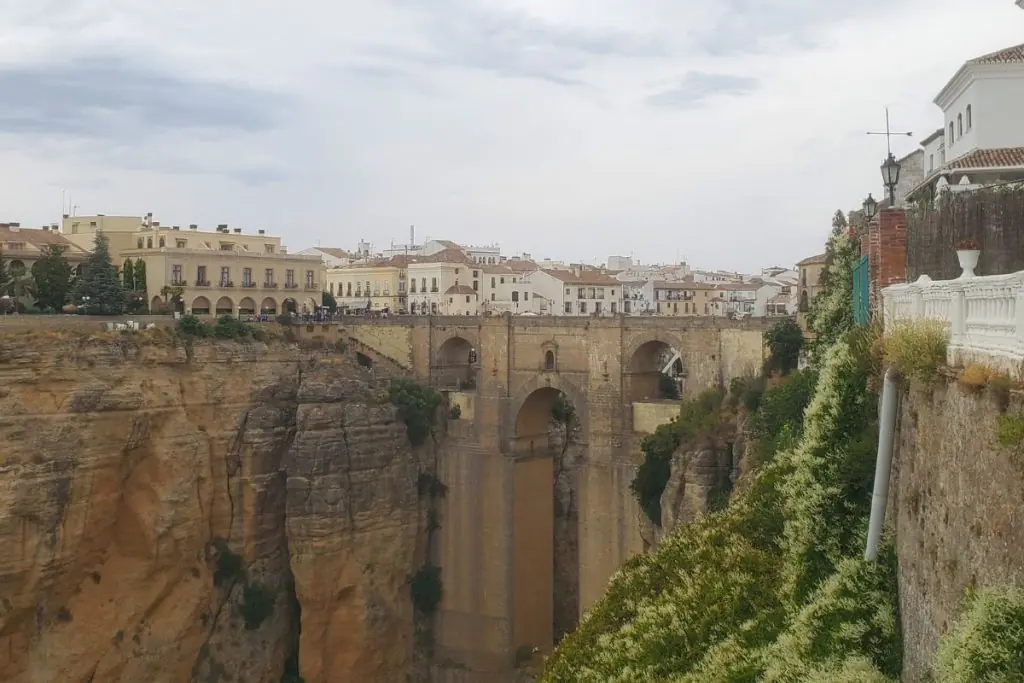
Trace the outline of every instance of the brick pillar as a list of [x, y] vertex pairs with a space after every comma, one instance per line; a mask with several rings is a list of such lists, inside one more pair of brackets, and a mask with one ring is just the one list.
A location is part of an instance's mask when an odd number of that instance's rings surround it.
[[905, 210], [900, 209], [881, 210], [879, 217], [878, 238], [878, 275], [877, 286], [881, 289], [893, 284], [905, 283], [907, 278], [907, 223]]
[[879, 224], [878, 220], [874, 220], [869, 224], [866, 235], [862, 243], [862, 254], [868, 255], [869, 271], [869, 300], [873, 309], [878, 299], [879, 293], [878, 285], [879, 269]]

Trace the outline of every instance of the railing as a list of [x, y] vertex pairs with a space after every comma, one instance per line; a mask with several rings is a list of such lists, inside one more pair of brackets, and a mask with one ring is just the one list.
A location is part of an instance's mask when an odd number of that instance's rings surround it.
[[923, 275], [914, 283], [890, 286], [882, 290], [883, 310], [886, 332], [904, 322], [919, 320], [937, 320], [947, 324], [949, 332], [948, 360], [952, 364], [983, 362], [1024, 379], [1024, 271], [1010, 274], [934, 281]]

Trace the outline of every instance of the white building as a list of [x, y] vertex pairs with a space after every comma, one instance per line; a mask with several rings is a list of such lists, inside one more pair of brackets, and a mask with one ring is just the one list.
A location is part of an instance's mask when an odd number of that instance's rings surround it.
[[651, 313], [653, 309], [653, 297], [652, 280], [644, 281], [640, 280], [634, 281], [620, 281], [622, 286], [622, 312], [627, 315], [642, 315]]
[[694, 270], [692, 273], [692, 278], [694, 282], [710, 283], [714, 284], [723, 283], [736, 283], [744, 281], [742, 274], [726, 271], [716, 271]]
[[483, 264], [479, 266], [481, 270], [481, 291], [482, 295], [480, 307], [482, 312], [498, 315], [508, 312], [513, 314], [540, 313], [538, 300], [534, 297], [530, 273], [515, 269], [503, 264]]
[[634, 264], [632, 257], [618, 256], [608, 256], [607, 265], [608, 270], [621, 271], [629, 270], [633, 266], [639, 264]]
[[327, 267], [330, 268], [340, 267], [349, 265], [356, 260], [356, 256], [339, 248], [315, 247], [311, 247], [298, 252], [298, 255], [311, 255], [320, 256]]
[[578, 265], [573, 265], [569, 270], [541, 269], [530, 275], [535, 295], [542, 299], [538, 304], [546, 314], [563, 316], [601, 316], [616, 315], [622, 312], [622, 283], [595, 268]]
[[456, 249], [445, 249], [432, 255], [410, 260], [406, 269], [410, 311], [417, 314], [452, 315], [475, 314], [479, 312], [479, 296], [481, 271], [479, 266], [469, 263], [465, 254]]
[[972, 189], [992, 183], [1024, 179], [1024, 126], [1021, 122], [1024, 109], [1024, 43], [972, 59], [960, 68], [934, 99], [934, 103], [942, 110], [944, 123], [941, 143], [937, 132], [922, 141], [925, 169], [934, 169], [926, 174], [924, 180], [908, 194], [911, 199], [931, 199], [944, 190]]

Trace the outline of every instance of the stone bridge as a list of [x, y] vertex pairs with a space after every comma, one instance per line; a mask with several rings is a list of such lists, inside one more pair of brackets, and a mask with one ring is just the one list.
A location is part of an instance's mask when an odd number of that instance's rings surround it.
[[[435, 621], [436, 683], [505, 682], [519, 660], [535, 649], [545, 653], [603, 593], [611, 575], [630, 557], [645, 550], [642, 514], [629, 489], [640, 457], [639, 439], [678, 413], [678, 402], [659, 399], [659, 376], [664, 369], [677, 376], [683, 397], [727, 383], [731, 378], [759, 373], [764, 356], [763, 333], [774, 321], [637, 317], [583, 318], [505, 317], [429, 317], [347, 321], [340, 326], [306, 326], [301, 334], [350, 341], [363, 362], [398, 367], [446, 394], [449, 403], [460, 405], [461, 419], [449, 420], [440, 460], [441, 480], [447, 486], [433, 560], [441, 569], [445, 595]], [[578, 427], [568, 436], [552, 427], [552, 406], [562, 396], [575, 408]]]

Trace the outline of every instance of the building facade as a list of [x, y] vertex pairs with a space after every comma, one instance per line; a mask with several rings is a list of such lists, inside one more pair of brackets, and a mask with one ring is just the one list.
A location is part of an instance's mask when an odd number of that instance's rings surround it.
[[[322, 305], [322, 291], [325, 281], [325, 266], [319, 256], [288, 254], [279, 237], [268, 236], [262, 231], [255, 235], [242, 234], [240, 228], [231, 233], [225, 224], [215, 231], [200, 231], [196, 225], [182, 231], [178, 226], [164, 227], [155, 221], [130, 234], [130, 248], [122, 249], [118, 257], [144, 261], [146, 265], [146, 286], [152, 312], [171, 306], [186, 314], [201, 315], [239, 315], [313, 312]], [[180, 292], [172, 302], [170, 291]], [[106, 235], [106, 227], [100, 227]]]
[[407, 257], [394, 257], [375, 261], [354, 263], [341, 267], [326, 269], [327, 291], [333, 295], [339, 307], [350, 312], [369, 311], [382, 311], [401, 312], [407, 309], [408, 302]]
[[559, 316], [576, 316], [576, 317], [617, 315], [622, 312], [622, 282], [594, 268], [582, 266], [572, 266], [570, 270], [540, 269], [530, 275], [535, 295], [543, 299], [536, 304], [548, 314]]

